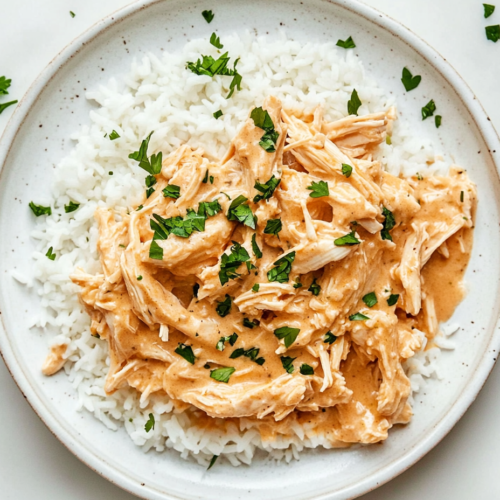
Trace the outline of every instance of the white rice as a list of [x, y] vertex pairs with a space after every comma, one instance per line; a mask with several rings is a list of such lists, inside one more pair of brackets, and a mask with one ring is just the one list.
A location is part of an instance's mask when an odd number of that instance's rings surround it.
[[[234, 466], [250, 463], [257, 449], [268, 451], [272, 459], [298, 460], [300, 450], [319, 446], [330, 447], [326, 439], [313, 433], [306, 427], [296, 426], [294, 439], [266, 441], [242, 419], [240, 429], [233, 425], [226, 433], [198, 429], [191, 424], [190, 412], [178, 413], [169, 398], [153, 396], [141, 401], [133, 389], [122, 389], [107, 397], [103, 388], [109, 365], [107, 343], [91, 337], [88, 317], [78, 302], [78, 287], [71, 283], [68, 276], [78, 265], [91, 274], [100, 270], [96, 245], [98, 230], [92, 214], [99, 205], [117, 208], [138, 204], [144, 191], [144, 172], [127, 155], [137, 149], [142, 139], [153, 130], [149, 153], [161, 150], [166, 155], [185, 142], [202, 147], [211, 155], [221, 158], [251, 108], [261, 105], [266, 96], [273, 94], [281, 99], [285, 106], [310, 110], [322, 103], [327, 118], [336, 119], [346, 116], [346, 103], [355, 87], [363, 104], [359, 110], [360, 115], [386, 109], [395, 103], [365, 73], [362, 64], [352, 51], [337, 48], [332, 44], [302, 44], [285, 38], [274, 42], [248, 34], [223, 38], [222, 43], [229, 48], [231, 63], [239, 56], [238, 70], [243, 77], [241, 90], [226, 100], [230, 77], [197, 76], [185, 69], [186, 61], [196, 61], [202, 53], [217, 56], [217, 50], [204, 39], [188, 42], [181, 54], [163, 54], [161, 60], [153, 53], [133, 63], [130, 73], [119, 80], [111, 79], [108, 84], [88, 92], [86, 97], [100, 106], [91, 112], [89, 124], [73, 135], [75, 149], [57, 166], [52, 197], [33, 201], [52, 206], [52, 216], [39, 218], [32, 236], [38, 242], [34, 255], [34, 276], [24, 276], [18, 272], [11, 273], [14, 278], [30, 287], [34, 285], [40, 296], [42, 311], [33, 326], [44, 329], [51, 345], [68, 344], [65, 371], [78, 395], [78, 410], [85, 408], [112, 430], [124, 426], [134, 443], [144, 450], [174, 448], [185, 458], [192, 457], [205, 467], [213, 455], [223, 455]], [[387, 170], [395, 175], [445, 171], [448, 165], [441, 160], [429, 165], [436, 157], [430, 142], [410, 136], [403, 124], [396, 122], [391, 145], [381, 145], [380, 159]], [[452, 347], [444, 336], [433, 348], [419, 353], [408, 362], [407, 370], [414, 390], [419, 390], [425, 379], [436, 374], [440, 349]], [[148, 433], [143, 429], [151, 411], [157, 420], [154, 430]], [[81, 204], [77, 211], [66, 215], [62, 207], [71, 200]], [[45, 258], [45, 252], [52, 246], [57, 256], [55, 262]], [[117, 130], [120, 138], [111, 142], [105, 135]], [[220, 109], [224, 115], [216, 121], [212, 114]]]

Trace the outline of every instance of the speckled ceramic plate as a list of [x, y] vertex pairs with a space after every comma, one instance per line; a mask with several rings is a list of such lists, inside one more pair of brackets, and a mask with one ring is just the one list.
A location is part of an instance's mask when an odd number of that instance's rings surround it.
[[[295, 0], [216, 1], [160, 0], [138, 2], [103, 20], [65, 49], [35, 82], [14, 113], [0, 143], [0, 286], [0, 348], [10, 371], [29, 402], [53, 433], [81, 460], [114, 483], [139, 496], [150, 499], [343, 499], [358, 496], [384, 483], [411, 466], [441, 440], [471, 404], [491, 370], [500, 342], [497, 320], [499, 308], [500, 246], [500, 185], [498, 175], [499, 140], [474, 95], [441, 56], [396, 22], [355, 1]], [[40, 367], [47, 351], [41, 333], [28, 329], [28, 317], [40, 307], [37, 298], [9, 277], [8, 269], [29, 267], [32, 244], [28, 236], [34, 222], [26, 205], [41, 192], [49, 192], [53, 166], [72, 149], [69, 134], [87, 121], [91, 105], [82, 98], [85, 90], [127, 71], [133, 58], [146, 51], [176, 50], [192, 37], [208, 36], [216, 28], [221, 34], [248, 29], [274, 37], [283, 29], [298, 40], [326, 41], [353, 36], [364, 64], [381, 85], [397, 96], [399, 110], [420, 135], [431, 136], [444, 151], [453, 152], [457, 161], [466, 168], [478, 186], [479, 200], [474, 252], [467, 274], [470, 292], [453, 317], [464, 327], [456, 334], [457, 350], [444, 354], [441, 364], [442, 382], [432, 383], [415, 404], [415, 417], [410, 425], [393, 430], [384, 445], [348, 450], [320, 450], [303, 453], [300, 461], [285, 465], [271, 465], [258, 460], [250, 467], [233, 468], [223, 462], [207, 473], [204, 468], [181, 459], [175, 451], [145, 454], [122, 432], [111, 432], [89, 414], [75, 412], [75, 395], [63, 373], [49, 379], [41, 376]], [[418, 89], [405, 96], [399, 79], [404, 65], [415, 67], [424, 79]], [[445, 120], [438, 131], [430, 121], [420, 121], [420, 107], [434, 97]], [[206, 8], [216, 10], [216, 19], [209, 26], [199, 13]]]

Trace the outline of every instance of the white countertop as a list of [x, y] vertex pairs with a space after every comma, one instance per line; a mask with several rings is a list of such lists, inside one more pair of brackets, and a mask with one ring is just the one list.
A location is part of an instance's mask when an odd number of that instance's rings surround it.
[[[0, 499], [5, 500], [88, 500], [127, 500], [135, 498], [100, 477], [80, 462], [53, 436], [27, 404], [0, 360]], [[362, 500], [393, 500], [450, 499], [459, 500], [500, 498], [500, 482], [498, 477], [500, 454], [500, 368], [496, 366], [476, 401], [458, 424], [438, 446], [417, 464], [394, 480], [366, 496]], [[497, 11], [488, 20], [484, 19], [481, 1], [469, 0], [364, 0], [369, 4], [404, 24], [441, 53], [458, 71], [475, 93], [489, 115], [496, 128], [500, 132], [500, 42], [495, 44], [485, 39], [484, 26], [500, 23], [500, 0], [485, 0], [497, 4]], [[0, 76], [4, 75], [13, 80], [9, 100], [21, 98], [32, 82], [55, 55], [73, 39], [101, 18], [127, 4], [130, 0], [0, 0]], [[12, 112], [13, 106], [0, 115], [0, 134], [2, 133]], [[70, 10], [75, 11], [76, 17], [71, 19]]]

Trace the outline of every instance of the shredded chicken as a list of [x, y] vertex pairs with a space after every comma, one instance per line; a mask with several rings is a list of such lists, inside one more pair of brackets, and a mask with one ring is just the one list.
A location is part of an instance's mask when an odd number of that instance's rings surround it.
[[[241, 418], [267, 433], [283, 434], [304, 419], [338, 446], [348, 443], [372, 443], [384, 440], [393, 424], [409, 422], [412, 412], [408, 400], [412, 389], [402, 364], [424, 346], [425, 336], [431, 341], [463, 295], [456, 291], [451, 308], [445, 306], [439, 284], [447, 273], [454, 273], [452, 290], [459, 290], [469, 256], [476, 191], [464, 170], [455, 166], [447, 176], [399, 179], [382, 170], [372, 154], [387, 135], [397, 114], [394, 109], [361, 117], [351, 116], [331, 123], [324, 120], [320, 108], [310, 117], [282, 109], [281, 101], [270, 96], [263, 105], [274, 125], [274, 146], [265, 150], [261, 143], [265, 131], [250, 117], [242, 126], [222, 162], [215, 162], [185, 144], [165, 159], [152, 195], [128, 213], [99, 208], [95, 214], [100, 228], [98, 246], [103, 274], [90, 275], [79, 269], [71, 277], [81, 288], [81, 300], [91, 318], [91, 332], [109, 344], [110, 366], [105, 389], [109, 394], [127, 384], [141, 393], [143, 402], [153, 393], [167, 394], [181, 408], [196, 407], [210, 417]], [[203, 203], [215, 203], [218, 209], [204, 216], [204, 226], [187, 235], [161, 234], [157, 222], [199, 214]], [[242, 204], [256, 216], [243, 222], [230, 215], [231, 204], [239, 195], [249, 199]], [[50, 354], [43, 371], [50, 375], [63, 365], [62, 352]], [[259, 200], [253, 197], [264, 194], [257, 188], [273, 178], [280, 181], [274, 191]], [[280, 219], [282, 228], [276, 235], [266, 229], [267, 221]], [[169, 186], [179, 187], [179, 196], [167, 197], [161, 192]], [[226, 263], [237, 254], [241, 256], [232, 267]]]

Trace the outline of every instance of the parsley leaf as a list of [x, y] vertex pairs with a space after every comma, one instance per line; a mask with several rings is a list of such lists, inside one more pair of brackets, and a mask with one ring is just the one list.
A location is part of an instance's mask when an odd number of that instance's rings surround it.
[[191, 346], [181, 343], [179, 343], [177, 348], [176, 348], [174, 352], [178, 354], [191, 364], [194, 365], [196, 359]]
[[282, 223], [281, 219], [269, 219], [266, 224], [266, 226], [264, 230], [264, 234], [269, 234], [278, 236], [279, 233], [282, 229]]
[[348, 114], [351, 115], [358, 115], [358, 112], [359, 108], [362, 104], [358, 96], [356, 89], [353, 89], [350, 100], [349, 100], [347, 104]]
[[349, 315], [349, 320], [352, 321], [364, 321], [370, 319], [369, 317], [359, 312], [358, 312], [354, 314], [350, 316]]
[[155, 426], [155, 419], [153, 414], [151, 413], [149, 413], [149, 418], [145, 425], [145, 431], [149, 433]]
[[283, 367], [287, 373], [292, 374], [294, 371], [293, 361], [296, 359], [288, 356], [282, 356], [280, 357], [282, 364]]
[[148, 160], [147, 151], [151, 137], [153, 133], [152, 131], [142, 142], [139, 150], [129, 154], [129, 158], [139, 162], [139, 167], [147, 171], [151, 175], [156, 175], [160, 173], [162, 168], [162, 152], [159, 152], [157, 155], [153, 154]]
[[223, 44], [220, 43], [220, 38], [218, 37], [217, 36], [215, 32], [211, 34], [210, 40], [210, 44], [217, 48], [217, 49], [221, 49], [223, 48]]
[[250, 319], [245, 317], [244, 319], [243, 317], [243, 326], [252, 329], [260, 324], [255, 320], [250, 320]]
[[301, 329], [285, 326], [274, 330], [274, 334], [279, 340], [283, 339], [286, 348], [290, 347], [295, 341]]
[[313, 281], [308, 289], [314, 296], [318, 296], [321, 290], [321, 286], [316, 283], [316, 278], [314, 278]]
[[37, 205], [30, 201], [29, 206], [31, 210], [32, 210], [36, 217], [38, 217], [42, 215], [50, 215], [52, 214], [51, 207], [46, 207], [39, 205]]
[[[217, 119], [224, 114], [223, 113], [221, 110], [219, 110], [215, 112], [214, 111], [213, 115], [215, 119]], [[208, 169], [205, 178], [206, 179], [202, 182], [206, 183], [208, 178]]]
[[211, 378], [220, 382], [227, 383], [228, 383], [231, 376], [235, 371], [235, 367], [222, 367], [217, 369], [211, 370], [210, 375]]
[[168, 184], [163, 190], [164, 197], [172, 198], [177, 200], [180, 196], [180, 187], [176, 185], [171, 184], [173, 185]]
[[328, 331], [325, 335], [324, 339], [324, 343], [333, 344], [337, 339], [338, 338], [334, 335], [333, 335], [331, 331]]
[[222, 211], [222, 208], [218, 200], [215, 200], [211, 202], [201, 202], [199, 205], [198, 210], [198, 214], [204, 216], [208, 216], [210, 217], [215, 215], [221, 211]]
[[229, 254], [224, 253], [221, 258], [219, 277], [221, 285], [223, 285], [231, 279], [235, 279], [241, 276], [236, 271], [240, 265], [251, 259], [245, 248], [238, 243], [233, 241], [233, 245]]
[[10, 87], [12, 79], [8, 79], [4, 76], [1, 76], [0, 79], [0, 95], [7, 95], [9, 92], [6, 90]]
[[413, 76], [411, 72], [405, 67], [404, 66], [402, 73], [402, 78], [401, 80], [407, 92], [408, 92], [416, 88], [417, 88], [421, 81], [421, 76], [419, 75]]
[[357, 47], [356, 46], [351, 36], [349, 36], [346, 40], [342, 41], [344, 40], [339, 39], [336, 44], [336, 45], [345, 49], [349, 49]]
[[69, 12], [71, 17], [73, 18], [77, 15], [72, 11]]
[[230, 356], [230, 359], [235, 359], [239, 357], [244, 356], [255, 362], [260, 365], [261, 365], [265, 362], [265, 358], [257, 358], [260, 351], [260, 349], [256, 347], [253, 347], [247, 350], [240, 348], [236, 349]]
[[0, 114], [6, 109], [10, 106], [15, 104], [19, 101], [15, 100], [9, 102], [0, 104]]
[[276, 152], [275, 146], [279, 136], [279, 133], [275, 130], [273, 122], [267, 110], [265, 110], [261, 107], [255, 107], [252, 111], [250, 116], [253, 120], [256, 127], [263, 129], [265, 132], [260, 141], [259, 144], [266, 152], [271, 153]]
[[144, 276], [140, 275], [138, 277], [137, 275], [137, 280], [140, 281], [144, 278], [142, 277]]
[[378, 302], [375, 292], [371, 292], [362, 297], [363, 302], [370, 308], [377, 304]]
[[395, 219], [393, 213], [385, 207], [382, 208], [382, 213], [385, 217], [383, 224], [383, 228], [381, 232], [381, 236], [382, 240], [386, 240], [393, 241], [389, 231], [393, 229], [395, 225]]
[[252, 199], [255, 204], [261, 200], [266, 200], [270, 198], [273, 194], [275, 190], [280, 183], [281, 179], [277, 179], [273, 175], [266, 183], [262, 184], [257, 181], [255, 183], [254, 188], [262, 194], [257, 195]]
[[288, 282], [290, 273], [292, 268], [292, 264], [295, 258], [295, 250], [278, 259], [274, 264], [275, 267], [268, 271], [267, 275], [269, 282], [276, 282], [283, 283]]
[[56, 255], [57, 254], [53, 253], [53, 247], [51, 246], [48, 250], [46, 254], [45, 254], [48, 259], [54, 261], [56, 257]]
[[435, 124], [436, 128], [439, 128], [441, 126], [442, 120], [442, 116], [440, 115], [436, 115], [435, 118]]
[[252, 249], [254, 254], [257, 259], [260, 259], [262, 256], [263, 255], [260, 249], [257, 244], [256, 239], [256, 235], [255, 232], [252, 236], [252, 240], [251, 241], [252, 245]]
[[490, 17], [493, 13], [495, 9], [495, 6], [493, 5], [487, 4], [483, 4], [484, 10], [484, 18], [486, 18]]
[[64, 206], [65, 212], [66, 213], [70, 213], [75, 211], [79, 208], [80, 204], [75, 203], [71, 201], [70, 200], [69, 204]]
[[204, 10], [203, 12], [202, 10], [202, 15], [206, 21], [207, 23], [211, 23], [214, 17], [214, 13], [210, 10]]
[[387, 300], [387, 304], [390, 306], [391, 306], [395, 305], [398, 301], [399, 297], [399, 294], [391, 294]]
[[312, 184], [308, 187], [305, 189], [312, 191], [309, 195], [312, 198], [317, 198], [322, 197], [329, 196], [329, 188], [328, 184], [324, 181], [321, 181], [317, 182], [312, 182]]
[[112, 140], [112, 141], [117, 139], [121, 137], [120, 136], [114, 129], [109, 135], [109, 139]]
[[304, 285], [299, 281], [299, 277], [297, 276], [293, 285], [293, 288], [297, 289], [302, 287]]
[[220, 337], [220, 338], [216, 345], [216, 349], [220, 351], [224, 351], [225, 347], [225, 342], [229, 342], [231, 346], [235, 346], [234, 345], [238, 338], [238, 334], [234, 333], [230, 336], [225, 336]]
[[436, 110], [436, 106], [433, 100], [430, 101], [424, 106], [421, 111], [422, 115], [422, 120], [424, 120], [433, 115]]
[[334, 244], [337, 246], [351, 246], [356, 245], [362, 243], [356, 238], [354, 229], [352, 232], [345, 235], [334, 240]]
[[233, 200], [229, 207], [227, 215], [228, 220], [234, 221], [238, 221], [251, 228], [254, 229], [256, 228], [256, 223], [254, 215], [250, 207], [246, 204], [243, 204], [248, 200], [244, 195], [240, 195], [234, 200]]
[[150, 246], [149, 253], [149, 257], [152, 259], [159, 260], [163, 260], [163, 248], [159, 246], [155, 240], [153, 240]]
[[218, 306], [217, 304], [216, 310], [217, 314], [221, 317], [224, 317], [228, 315], [231, 309], [232, 304], [232, 300], [230, 296], [227, 294], [225, 296], [225, 300], [223, 301], [217, 301]]
[[309, 365], [305, 363], [303, 363], [300, 368], [300, 373], [303, 375], [314, 375], [314, 369]]
[[[207, 471], [210, 470], [215, 463], [219, 456], [220, 455], [213, 455], [213, 456], [207, 469]], [[209, 20], [208, 22], [210, 22]]]
[[352, 175], [353, 167], [347, 164], [343, 163], [342, 164], [342, 174], [347, 178], [348, 178]]
[[500, 38], [500, 25], [492, 25], [494, 26], [489, 26], [485, 28], [486, 34], [487, 39], [492, 41], [496, 43]]
[[256, 283], [257, 284], [254, 284], [251, 290], [255, 293], [259, 291], [260, 287], [260, 284]]

